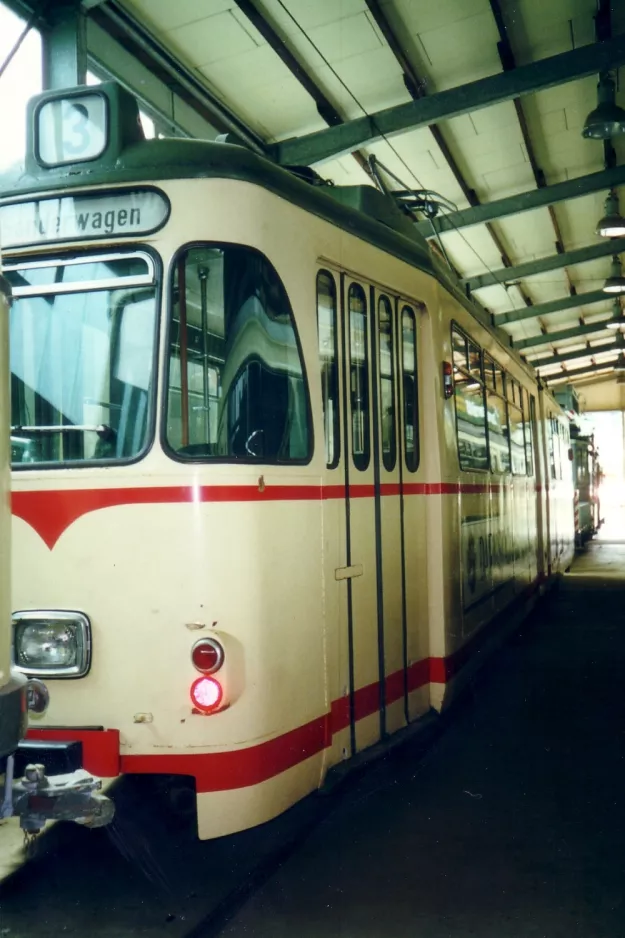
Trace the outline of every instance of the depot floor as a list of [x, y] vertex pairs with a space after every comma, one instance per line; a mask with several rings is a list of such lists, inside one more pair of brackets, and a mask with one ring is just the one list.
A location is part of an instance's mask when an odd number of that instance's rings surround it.
[[225, 927], [229, 938], [445, 938], [574, 938], [623, 938], [625, 918], [625, 541], [614, 540], [614, 525], [578, 559], [558, 590], [501, 653], [424, 760], [412, 762], [409, 747], [381, 770], [377, 789], [330, 817]]
[[[129, 779], [117, 796], [118, 816], [109, 830], [87, 831], [74, 825], [58, 825], [39, 846], [36, 858], [0, 884], [0, 935], [22, 938], [211, 938], [218, 934], [236, 938], [599, 938], [624, 938], [625, 926], [625, 512], [614, 511], [597, 538], [517, 635], [483, 669], [441, 732], [425, 751], [418, 738], [391, 751], [329, 794], [307, 799], [273, 822], [229, 839], [200, 843], [191, 831], [176, 828], [144, 778]], [[7, 827], [0, 829], [0, 857], [7, 845]]]

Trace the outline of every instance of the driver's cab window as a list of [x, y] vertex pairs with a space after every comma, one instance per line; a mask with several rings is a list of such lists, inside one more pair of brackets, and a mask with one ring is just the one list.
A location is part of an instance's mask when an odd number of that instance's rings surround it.
[[309, 457], [310, 439], [307, 388], [290, 305], [280, 278], [266, 258], [255, 250], [236, 246], [203, 245], [192, 248], [179, 255], [174, 267], [167, 420], [167, 443], [177, 456], [185, 458], [274, 463], [306, 461]]

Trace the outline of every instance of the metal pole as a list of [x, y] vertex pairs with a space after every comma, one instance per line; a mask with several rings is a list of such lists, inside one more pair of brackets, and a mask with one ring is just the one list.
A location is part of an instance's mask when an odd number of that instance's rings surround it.
[[209, 393], [208, 370], [209, 357], [208, 354], [208, 322], [207, 299], [207, 284], [209, 272], [207, 267], [198, 267], [198, 277], [200, 281], [201, 311], [202, 349], [203, 371], [203, 403], [204, 411], [205, 443], [210, 444], [209, 428]]
[[86, 37], [86, 19], [80, 4], [80, 0], [56, 0], [47, 11], [48, 26], [42, 33], [43, 85], [45, 89], [66, 88], [86, 84], [87, 60]]
[[187, 324], [186, 293], [186, 254], [180, 258], [178, 265], [179, 315], [179, 346], [180, 368], [181, 398], [181, 445], [184, 447], [189, 445], [189, 412], [188, 389], [188, 347]]

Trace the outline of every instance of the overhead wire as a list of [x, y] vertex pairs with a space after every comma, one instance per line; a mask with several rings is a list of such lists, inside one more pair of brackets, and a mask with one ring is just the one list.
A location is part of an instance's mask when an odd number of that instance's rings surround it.
[[[327, 67], [366, 117], [370, 120], [380, 138], [384, 141], [417, 184], [420, 190], [425, 188], [413, 170], [391, 142], [388, 137], [378, 126], [374, 116], [370, 114], [358, 98], [349, 87], [289, 9], [282, 0], [277, 0], [278, 4], [322, 60]], [[460, 236], [489, 274], [493, 275], [493, 271], [452, 220], [447, 216], [454, 229]], [[450, 267], [452, 266], [442, 245], [440, 234], [436, 229], [433, 223], [433, 219], [430, 219], [436, 239]], [[506, 296], [510, 299], [507, 285], [498, 281], [506, 292]]]
[[364, 115], [370, 119], [378, 134], [390, 148], [417, 184], [420, 189], [424, 188], [421, 182], [402, 156], [391, 143], [387, 136], [381, 130], [377, 124], [374, 117], [368, 113], [366, 109], [338, 73], [327, 58], [312, 39], [296, 18], [286, 6], [283, 0], [277, 0], [278, 4], [319, 56], [350, 97], [360, 109]]
[[24, 41], [33, 28], [38, 18], [41, 16], [48, 4], [49, 0], [43, 0], [43, 2], [39, 3], [33, 10], [29, 18], [26, 22], [22, 31], [15, 42], [0, 66], [0, 80], [21, 47]]

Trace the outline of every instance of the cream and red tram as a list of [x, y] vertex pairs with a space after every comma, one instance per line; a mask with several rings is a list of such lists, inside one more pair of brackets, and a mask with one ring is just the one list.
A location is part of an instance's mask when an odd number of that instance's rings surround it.
[[11, 317], [14, 480], [14, 657], [19, 668], [53, 681], [52, 704], [36, 735], [82, 741], [86, 766], [99, 774], [170, 773], [195, 779], [200, 837], [214, 837], [264, 822], [319, 786], [330, 768], [448, 701], [504, 626], [525, 614], [545, 582], [570, 562], [573, 546], [570, 480], [562, 470], [568, 441], [561, 410], [529, 370], [474, 309], [410, 223], [385, 196], [371, 189], [313, 186], [241, 147], [218, 143], [139, 139], [136, 105], [112, 84], [34, 99], [26, 175], [3, 187], [0, 218], [9, 248], [6, 269], [16, 298]]

